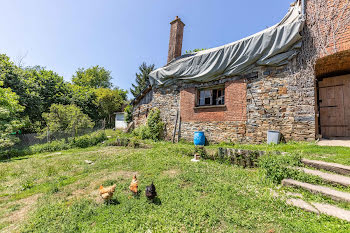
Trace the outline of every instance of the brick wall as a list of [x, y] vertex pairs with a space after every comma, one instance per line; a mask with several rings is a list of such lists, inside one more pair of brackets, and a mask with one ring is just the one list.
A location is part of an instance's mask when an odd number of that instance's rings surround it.
[[339, 52], [322, 58], [317, 60], [315, 72], [316, 70], [316, 77], [320, 77], [331, 76], [340, 75], [350, 73], [350, 49], [348, 50]]
[[196, 97], [197, 89], [193, 87], [181, 90], [180, 95], [180, 109], [182, 121], [186, 122], [189, 121], [198, 121], [196, 122], [205, 121], [242, 121], [246, 120], [246, 84], [243, 79], [241, 80], [225, 82], [225, 107], [217, 107], [195, 108]]
[[[336, 51], [334, 51], [334, 41], [332, 31], [329, 32], [328, 30], [329, 28], [325, 29], [325, 25], [320, 24], [319, 29], [321, 32], [327, 30], [327, 32], [323, 33], [329, 33], [330, 37], [327, 46], [326, 44], [328, 54], [321, 54], [321, 58], [332, 54], [350, 49], [350, 22], [345, 26], [347, 29], [341, 33], [336, 33], [336, 39], [335, 37], [336, 45]], [[327, 25], [331, 21], [330, 17], [326, 16], [325, 17], [326, 13], [332, 16], [333, 25], [336, 29], [340, 17], [342, 22], [347, 18], [346, 13], [350, 11], [350, 4], [343, 12], [343, 7], [347, 7], [346, 6], [348, 0], [340, 0], [338, 5], [336, 6], [339, 11], [332, 11], [331, 13], [333, 2], [336, 1], [338, 4], [338, 0], [328, 0], [327, 3], [329, 5], [322, 6], [327, 10], [321, 11], [325, 13], [320, 13], [321, 20], [327, 21]], [[313, 12], [313, 6], [312, 1], [306, 0], [306, 13], [309, 18], [314, 16]]]

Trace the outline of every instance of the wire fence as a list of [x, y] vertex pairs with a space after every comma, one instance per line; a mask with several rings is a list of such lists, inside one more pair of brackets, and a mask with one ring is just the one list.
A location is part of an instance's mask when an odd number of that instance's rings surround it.
[[19, 134], [15, 136], [20, 140], [12, 147], [18, 149], [27, 147], [38, 144], [43, 144], [57, 140], [67, 139], [76, 136], [80, 136], [92, 133], [101, 130], [105, 129], [104, 127], [100, 126], [90, 129], [86, 129], [80, 130], [75, 136], [71, 133], [63, 132], [53, 132], [47, 131], [44, 133]]

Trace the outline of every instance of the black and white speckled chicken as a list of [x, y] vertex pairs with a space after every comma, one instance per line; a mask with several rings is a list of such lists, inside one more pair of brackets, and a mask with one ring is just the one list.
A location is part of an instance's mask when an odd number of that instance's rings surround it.
[[157, 195], [156, 188], [153, 183], [152, 181], [152, 184], [150, 186], [146, 186], [146, 190], [145, 192], [146, 196], [148, 199], [153, 201], [154, 199]]

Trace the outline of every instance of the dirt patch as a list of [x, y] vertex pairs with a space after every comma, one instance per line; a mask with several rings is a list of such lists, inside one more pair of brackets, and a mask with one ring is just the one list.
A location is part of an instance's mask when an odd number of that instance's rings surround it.
[[36, 203], [41, 194], [37, 194], [32, 196], [10, 203], [20, 205], [19, 209], [12, 212], [0, 220], [0, 223], [9, 223], [11, 224], [3, 229], [2, 228], [2, 232], [17, 232], [20, 226], [19, 221], [20, 223], [26, 220], [28, 216], [27, 216], [29, 212], [33, 207]]
[[179, 170], [175, 169], [169, 169], [171, 170], [164, 171], [163, 174], [164, 175], [168, 176], [172, 178], [176, 177], [180, 172]]

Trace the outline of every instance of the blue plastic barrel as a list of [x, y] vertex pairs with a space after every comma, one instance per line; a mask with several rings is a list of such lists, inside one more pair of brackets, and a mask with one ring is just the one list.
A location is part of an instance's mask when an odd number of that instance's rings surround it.
[[194, 144], [198, 146], [204, 146], [205, 144], [205, 137], [204, 132], [200, 131], [196, 131], [195, 133], [194, 131]]

